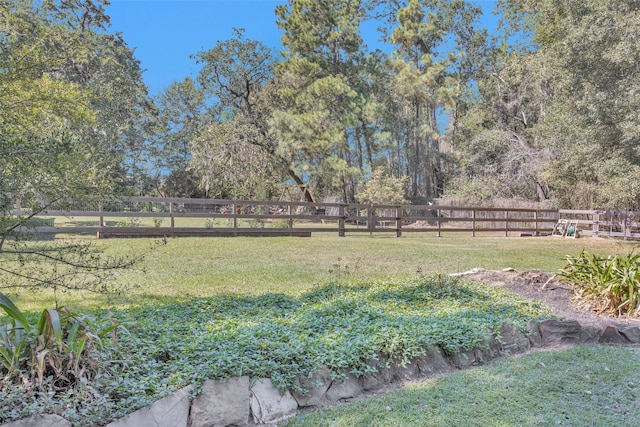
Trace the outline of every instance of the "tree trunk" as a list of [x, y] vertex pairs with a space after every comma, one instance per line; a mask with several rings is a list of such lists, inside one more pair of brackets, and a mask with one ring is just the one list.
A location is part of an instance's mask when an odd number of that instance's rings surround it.
[[294, 181], [300, 190], [303, 194], [305, 201], [313, 203], [317, 203], [314, 197], [311, 193], [309, 189], [302, 179], [297, 175], [297, 173], [290, 168], [287, 168], [287, 173]]

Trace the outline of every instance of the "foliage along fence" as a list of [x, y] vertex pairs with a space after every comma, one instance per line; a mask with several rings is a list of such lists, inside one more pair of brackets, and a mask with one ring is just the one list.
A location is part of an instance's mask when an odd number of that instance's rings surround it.
[[[558, 210], [544, 209], [471, 207], [429, 205], [375, 205], [326, 202], [311, 203], [306, 202], [266, 201], [139, 197], [122, 197], [65, 210], [48, 210], [38, 217], [50, 222], [37, 227], [38, 231], [44, 233], [96, 233], [98, 237], [117, 236], [208, 236], [280, 235], [309, 236], [313, 233], [332, 232], [344, 237], [348, 233], [394, 233], [399, 237], [404, 233], [432, 232], [438, 236], [446, 232], [467, 232], [474, 236], [478, 233], [489, 232], [506, 236], [549, 234], [559, 217]], [[29, 214], [28, 209], [23, 209], [16, 214]], [[55, 224], [51, 225], [51, 218], [55, 218]]]

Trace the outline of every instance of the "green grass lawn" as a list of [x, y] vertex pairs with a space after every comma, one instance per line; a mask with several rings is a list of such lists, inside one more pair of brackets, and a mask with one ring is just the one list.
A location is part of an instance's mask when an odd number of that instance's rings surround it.
[[534, 353], [522, 357], [502, 360], [491, 365], [447, 375], [393, 391], [383, 396], [365, 399], [321, 410], [311, 415], [299, 416], [281, 424], [288, 427], [316, 426], [354, 427], [413, 426], [428, 427], [471, 426], [483, 427], [594, 426], [640, 426], [640, 380], [635, 373], [640, 369], [640, 355], [637, 348], [595, 346], [573, 348], [559, 351]]
[[[409, 233], [401, 238], [384, 235], [373, 236], [355, 235], [342, 238], [332, 235], [317, 234], [310, 238], [281, 237], [195, 238], [173, 238], [168, 240], [168, 244], [152, 250], [140, 266], [141, 270], [124, 272], [118, 279], [132, 285], [130, 291], [118, 297], [97, 295], [63, 294], [60, 302], [80, 310], [101, 307], [150, 304], [189, 299], [195, 297], [229, 294], [258, 295], [271, 292], [292, 295], [305, 291], [316, 285], [353, 278], [415, 277], [419, 273], [455, 273], [477, 267], [488, 269], [514, 268], [518, 270], [538, 269], [549, 273], [563, 267], [565, 255], [578, 255], [583, 248], [597, 254], [628, 253], [632, 244], [603, 239], [598, 240], [589, 238], [571, 239], [544, 237], [535, 238], [473, 237], [453, 233], [441, 237]], [[111, 254], [124, 255], [140, 253], [149, 250], [154, 239], [108, 239], [95, 242]], [[38, 310], [51, 306], [53, 299], [51, 293], [13, 293], [11, 295], [24, 310]]]

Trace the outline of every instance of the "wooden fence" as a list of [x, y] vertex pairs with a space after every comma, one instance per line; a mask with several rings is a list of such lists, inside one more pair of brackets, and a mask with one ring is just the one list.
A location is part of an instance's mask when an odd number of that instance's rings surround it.
[[640, 212], [636, 211], [619, 211], [597, 210], [559, 210], [560, 217], [576, 225], [580, 234], [587, 235], [594, 237], [614, 237], [626, 239], [636, 239], [640, 238]]
[[[393, 233], [399, 237], [404, 233], [433, 233], [438, 236], [451, 232], [465, 232], [475, 236], [479, 233], [490, 233], [507, 236], [550, 234], [559, 218], [559, 210], [445, 206], [433, 205], [374, 205], [321, 202], [317, 203], [299, 202], [137, 197], [122, 197], [61, 210], [50, 209], [37, 217], [41, 220], [50, 222], [38, 224], [37, 231], [45, 233], [95, 233], [98, 237], [119, 236], [211, 236], [280, 235], [309, 236], [313, 233], [330, 232], [343, 236], [352, 233]], [[30, 211], [23, 209], [15, 213], [25, 215]]]

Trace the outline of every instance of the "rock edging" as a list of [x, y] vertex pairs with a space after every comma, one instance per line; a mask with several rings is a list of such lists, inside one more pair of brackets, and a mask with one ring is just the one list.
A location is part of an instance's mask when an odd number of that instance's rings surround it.
[[[423, 355], [403, 365], [381, 356], [369, 362], [376, 371], [358, 378], [346, 371], [342, 379], [332, 379], [329, 369], [323, 366], [309, 378], [298, 377], [295, 390], [280, 392], [268, 378], [235, 377], [223, 381], [209, 380], [205, 382], [202, 393], [192, 401], [189, 397], [190, 386], [156, 402], [148, 408], [141, 409], [120, 420], [110, 423], [106, 427], [206, 427], [247, 426], [251, 424], [271, 424], [294, 415], [299, 409], [323, 406], [339, 401], [355, 398], [365, 393], [379, 390], [390, 385], [430, 377], [439, 374], [481, 365], [502, 356], [520, 354], [536, 348], [581, 344], [640, 344], [640, 328], [633, 326], [606, 326], [602, 329], [591, 326], [582, 326], [575, 320], [552, 320], [529, 321], [526, 334], [508, 323], [503, 323], [495, 336], [490, 336], [476, 349], [464, 350], [452, 355], [447, 355], [437, 346], [428, 347]], [[72, 423], [56, 415], [42, 415], [5, 424], [0, 427], [70, 427]]]

